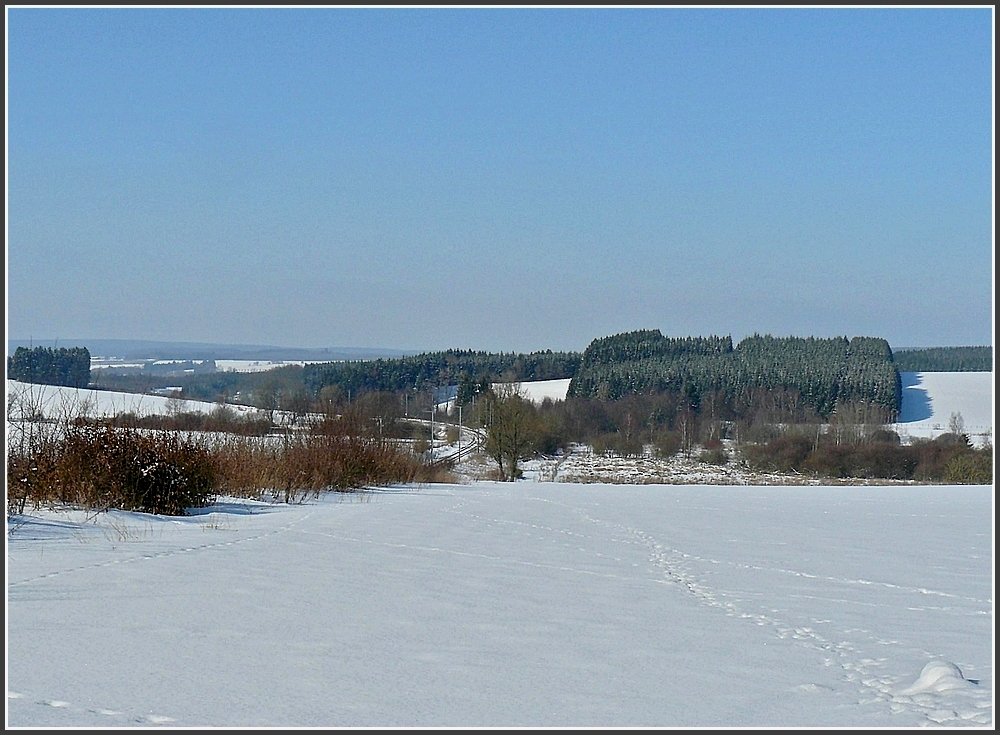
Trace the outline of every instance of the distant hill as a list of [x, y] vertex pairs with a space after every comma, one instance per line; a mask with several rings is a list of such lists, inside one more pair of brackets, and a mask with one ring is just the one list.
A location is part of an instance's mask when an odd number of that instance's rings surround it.
[[993, 367], [992, 346], [957, 346], [955, 347], [943, 347], [912, 349], [902, 349], [894, 351], [894, 361], [899, 371], [904, 372], [992, 372]]
[[36, 340], [8, 340], [7, 354], [12, 355], [18, 346], [29, 347], [47, 346], [64, 347], [86, 347], [93, 358], [106, 357], [127, 360], [155, 359], [212, 360], [331, 361], [350, 360], [364, 360], [384, 358], [397, 358], [415, 354], [411, 351], [382, 348], [341, 347], [303, 348], [266, 345], [217, 344], [209, 343], [105, 339], [76, 339]]

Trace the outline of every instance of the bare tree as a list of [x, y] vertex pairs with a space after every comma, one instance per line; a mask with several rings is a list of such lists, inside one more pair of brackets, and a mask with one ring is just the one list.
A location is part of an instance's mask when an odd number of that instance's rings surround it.
[[255, 405], [264, 416], [272, 426], [275, 422], [275, 417], [281, 403], [282, 397], [282, 390], [280, 384], [276, 381], [272, 379], [265, 382], [253, 391], [253, 400]]
[[185, 404], [181, 396], [181, 391], [175, 390], [168, 395], [165, 406], [168, 416], [172, 418], [177, 418], [184, 410]]
[[960, 412], [954, 412], [950, 414], [949, 425], [949, 432], [958, 435], [965, 435], [965, 430], [964, 419]]
[[485, 450], [498, 466], [500, 478], [505, 481], [515, 481], [520, 475], [519, 462], [529, 456], [536, 437], [536, 414], [533, 406], [522, 393], [518, 383], [502, 383], [494, 386], [480, 403], [480, 418], [486, 432]]

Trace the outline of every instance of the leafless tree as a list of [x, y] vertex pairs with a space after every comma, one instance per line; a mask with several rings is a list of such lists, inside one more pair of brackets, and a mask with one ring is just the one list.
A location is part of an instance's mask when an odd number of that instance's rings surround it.
[[949, 432], [958, 435], [963, 435], [965, 431], [964, 419], [960, 412], [954, 412], [950, 415], [949, 424]]
[[520, 474], [519, 462], [529, 456], [536, 437], [536, 413], [533, 406], [522, 393], [518, 383], [502, 383], [494, 386], [480, 403], [480, 418], [486, 433], [485, 450], [498, 466], [500, 478], [505, 481], [515, 481]]

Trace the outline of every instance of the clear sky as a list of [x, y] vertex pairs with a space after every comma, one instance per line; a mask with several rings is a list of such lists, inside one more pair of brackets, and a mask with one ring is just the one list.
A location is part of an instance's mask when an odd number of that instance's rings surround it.
[[381, 8], [7, 8], [7, 19], [7, 337], [49, 339], [100, 338], [413, 349], [475, 348], [492, 351], [583, 350], [594, 337], [655, 327], [668, 335], [882, 336], [895, 348], [993, 343], [993, 8]]

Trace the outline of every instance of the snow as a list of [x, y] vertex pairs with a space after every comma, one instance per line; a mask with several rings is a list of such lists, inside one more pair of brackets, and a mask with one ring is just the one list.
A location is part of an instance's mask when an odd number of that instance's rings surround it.
[[[981, 486], [783, 484], [789, 480], [676, 458], [660, 481], [640, 459], [597, 457], [585, 446], [566, 455], [524, 463], [526, 482], [496, 483], [468, 478], [465, 484], [388, 487], [285, 505], [224, 498], [185, 517], [47, 508], [8, 518], [6, 542], [7, 727], [964, 727], [993, 730], [993, 487]], [[951, 412], [961, 412], [967, 430], [992, 424], [992, 374], [904, 374], [903, 428], [945, 432]], [[85, 403], [91, 412], [167, 412], [167, 398], [8, 383], [7, 388], [51, 415]], [[521, 384], [533, 401], [555, 396], [568, 380]], [[183, 410], [213, 410], [216, 404], [190, 402]]]
[[[276, 360], [216, 359], [214, 362], [217, 370], [221, 372], [260, 372], [288, 366], [300, 366], [330, 362], [329, 360]], [[180, 364], [187, 362], [195, 364], [203, 364], [207, 360], [199, 359], [190, 360], [180, 359], [131, 361], [108, 358], [97, 357], [92, 359], [91, 370], [132, 368], [140, 369], [149, 364], [161, 365]]]
[[[7, 405], [11, 406], [12, 397], [19, 408], [31, 408], [50, 418], [73, 417], [79, 415], [86, 415], [95, 417], [108, 416], [129, 412], [138, 416], [170, 414], [172, 405], [180, 412], [212, 413], [220, 404], [202, 401], [186, 400], [175, 401], [168, 396], [152, 395], [101, 390], [84, 389], [23, 383], [18, 381], [6, 380]], [[227, 404], [228, 408], [238, 412], [256, 412], [257, 408], [236, 404]]]
[[522, 481], [393, 487], [281, 506], [228, 498], [181, 518], [38, 508], [7, 522], [7, 727], [894, 727], [951, 726], [993, 730], [993, 488], [986, 486], [795, 487], [577, 484]]
[[[735, 459], [739, 451], [731, 440], [723, 440], [723, 445], [729, 457], [728, 462], [721, 465], [699, 461], [700, 447], [689, 453], [681, 452], [668, 457], [657, 457], [649, 446], [642, 456], [603, 455], [595, 452], [592, 447], [584, 444], [571, 444], [567, 450], [555, 456], [527, 460], [520, 465], [525, 478], [545, 482], [636, 484], [691, 484], [756, 485], [895, 484], [903, 481], [875, 480], [867, 481], [854, 478], [839, 480], [824, 479], [808, 474], [780, 473], [752, 469]], [[469, 479], [485, 479], [496, 466], [474, 467], [472, 458], [458, 465], [460, 475]]]
[[533, 381], [528, 381], [517, 383], [520, 393], [527, 399], [535, 403], [541, 403], [547, 398], [553, 400], [565, 400], [571, 379], [553, 379], [555, 380]]
[[143, 362], [104, 362], [99, 359], [91, 359], [91, 371], [109, 368], [133, 368], [140, 369], [144, 367], [145, 363]]
[[940, 692], [968, 687], [972, 684], [965, 678], [960, 668], [951, 662], [936, 660], [925, 665], [921, 672], [920, 676], [914, 684], [900, 691], [901, 695], [910, 695], [928, 692]]
[[281, 367], [292, 366], [302, 366], [310, 364], [314, 364], [325, 363], [330, 361], [288, 360], [243, 360], [217, 359], [215, 362], [217, 370], [225, 372], [257, 372], [266, 371]]
[[899, 422], [892, 427], [904, 438], [933, 438], [949, 431], [951, 416], [956, 413], [961, 417], [965, 431], [974, 445], [981, 446], [993, 439], [992, 434], [994, 423], [994, 377], [992, 372], [900, 372], [903, 388]]
[[[993, 372], [903, 372], [901, 376], [903, 386], [900, 421], [892, 426], [906, 441], [918, 437], [932, 438], [948, 431], [952, 413], [960, 414], [966, 431], [973, 443], [980, 446], [991, 440], [994, 421]], [[139, 414], [168, 413], [168, 397], [25, 384], [8, 380], [6, 384], [7, 397], [16, 392], [31, 397], [32, 402], [45, 406], [47, 411], [58, 411], [70, 406], [87, 406], [89, 411], [104, 415], [127, 411]], [[545, 399], [565, 400], [570, 379], [518, 382], [520, 392], [530, 400], [539, 403]], [[200, 401], [182, 401], [180, 411], [212, 412], [218, 404]], [[217, 361], [221, 369], [252, 369], [250, 361]], [[230, 404], [235, 411], [254, 411], [252, 407]], [[241, 366], [221, 366], [229, 362], [244, 362]]]

